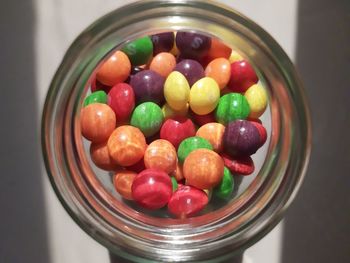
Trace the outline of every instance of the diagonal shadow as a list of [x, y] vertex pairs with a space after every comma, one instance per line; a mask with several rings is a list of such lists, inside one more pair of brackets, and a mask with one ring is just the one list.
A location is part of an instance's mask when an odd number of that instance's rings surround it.
[[305, 263], [316, 262], [320, 263], [339, 262], [350, 262], [350, 244], [349, 240], [350, 232], [350, 173], [350, 115], [349, 111], [350, 87], [350, 1], [346, 0], [329, 1], [325, 0], [299, 0], [297, 51], [297, 65], [301, 73], [308, 95], [313, 117], [313, 149], [310, 163], [305, 182], [300, 191], [296, 200], [289, 210], [285, 219], [282, 258], [282, 263]]
[[34, 32], [35, 24], [34, 1], [4, 0], [0, 6], [0, 57], [1, 61], [0, 68], [0, 136], [1, 140], [0, 147], [0, 205], [1, 209], [0, 224], [0, 262], [23, 263], [50, 263], [49, 257], [42, 183], [38, 116], [37, 105], [35, 73]]

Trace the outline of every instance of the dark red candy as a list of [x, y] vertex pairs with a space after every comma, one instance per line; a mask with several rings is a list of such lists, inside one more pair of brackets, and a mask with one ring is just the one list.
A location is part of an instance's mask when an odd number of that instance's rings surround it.
[[177, 71], [183, 74], [187, 80], [190, 86], [192, 86], [195, 82], [204, 77], [205, 77], [205, 73], [203, 68], [201, 64], [194, 60], [190, 59], [184, 59], [175, 66], [174, 71]]
[[257, 128], [260, 135], [260, 146], [264, 145], [265, 141], [266, 143], [267, 137], [267, 132], [264, 126], [262, 125], [260, 120], [258, 119], [260, 122], [255, 121], [251, 121], [252, 124]]
[[199, 59], [207, 55], [209, 50], [211, 46], [211, 38], [201, 34], [190, 32], [177, 32], [176, 37], [176, 45], [181, 54], [182, 57], [193, 59]]
[[144, 102], [154, 102], [160, 105], [164, 100], [164, 96], [163, 89], [165, 78], [161, 76], [157, 73], [151, 70], [144, 70], [137, 73], [133, 76], [131, 76], [130, 84], [134, 91], [136, 100], [138, 104]]
[[250, 121], [242, 120], [238, 120], [229, 123], [226, 128], [223, 136], [224, 152], [233, 157], [242, 156], [249, 156], [253, 154], [260, 148], [261, 144], [261, 140], [259, 132], [257, 128]]
[[164, 32], [166, 33], [161, 33], [150, 36], [153, 44], [153, 54], [154, 56], [162, 52], [168, 52], [173, 48], [175, 39], [174, 34], [173, 32]]
[[222, 154], [221, 157], [223, 158], [225, 167], [227, 167], [233, 174], [248, 175], [252, 174], [254, 172], [255, 168], [254, 163], [251, 157], [249, 156], [237, 157], [233, 158], [225, 154]]
[[242, 93], [246, 91], [249, 87], [258, 82], [258, 78], [254, 69], [246, 60], [240, 60], [242, 61], [237, 61], [231, 64], [231, 75], [230, 80], [228, 84], [228, 87], [234, 92]]
[[160, 170], [154, 169], [147, 169], [136, 175], [132, 185], [132, 198], [142, 207], [154, 210], [164, 207], [169, 201], [172, 195], [172, 182], [169, 175], [164, 172]]
[[107, 85], [105, 85], [100, 82], [95, 78], [93, 78], [93, 80], [91, 82], [91, 88], [90, 86], [91, 92], [99, 91], [97, 90], [102, 90], [106, 92], [107, 93], [109, 92], [112, 87], [111, 87]]
[[212, 112], [208, 114], [203, 115], [199, 115], [191, 111], [191, 115], [192, 119], [197, 125], [202, 126], [208, 123], [216, 122], [215, 116]]
[[119, 83], [114, 86], [113, 87], [108, 94], [108, 98], [107, 101], [108, 105], [112, 108], [115, 113], [116, 117], [118, 123], [123, 121], [128, 120], [135, 106], [135, 97], [134, 92], [132, 88], [129, 84], [123, 83]]
[[195, 136], [196, 132], [195, 127], [193, 123], [190, 119], [183, 117], [175, 117], [165, 121], [161, 128], [160, 133], [160, 138], [163, 139], [167, 140], [172, 143], [175, 148], [177, 149], [180, 143], [185, 139], [189, 137]]
[[139, 173], [146, 169], [145, 166], [143, 157], [142, 159], [133, 165], [126, 167], [127, 170], [133, 171], [137, 173]]
[[201, 211], [208, 203], [208, 198], [207, 194], [203, 191], [191, 186], [185, 186], [179, 184], [178, 188], [173, 194], [168, 204], [168, 211], [173, 215], [179, 218], [184, 218], [192, 216], [197, 213]]

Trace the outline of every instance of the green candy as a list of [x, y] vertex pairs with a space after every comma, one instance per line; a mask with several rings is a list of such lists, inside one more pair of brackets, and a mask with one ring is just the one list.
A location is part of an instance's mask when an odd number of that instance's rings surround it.
[[140, 129], [146, 137], [152, 136], [158, 132], [163, 122], [163, 114], [161, 108], [156, 104], [152, 102], [144, 102], [136, 107], [133, 112], [131, 118], [130, 124]]
[[221, 97], [215, 113], [216, 115], [216, 120], [224, 125], [225, 125], [232, 121], [239, 119], [246, 119], [248, 116], [250, 112], [250, 108], [248, 102], [244, 96], [238, 93], [230, 93]]
[[234, 180], [232, 175], [228, 168], [224, 167], [224, 174], [222, 180], [219, 185], [216, 186], [213, 190], [213, 194], [217, 197], [221, 199], [226, 199], [230, 197], [233, 191], [234, 185]]
[[153, 54], [153, 44], [150, 38], [151, 37], [145, 36], [147, 37], [140, 38], [133, 41], [125, 45], [122, 49], [123, 52], [126, 53], [132, 65], [136, 66], [141, 65], [148, 63], [151, 58]]
[[206, 149], [213, 150], [213, 148], [209, 141], [203, 138], [195, 136], [196, 137], [191, 137], [187, 138], [181, 142], [178, 148], [178, 157], [180, 162], [184, 162], [184, 161], [189, 154], [193, 151], [197, 149]]
[[176, 181], [175, 177], [171, 177], [172, 185], [173, 192], [175, 192], [177, 190], [178, 186], [177, 179]]
[[106, 104], [107, 102], [107, 95], [104, 91], [100, 90], [92, 93], [88, 96], [85, 99], [83, 105], [84, 107], [90, 104], [95, 103], [102, 103]]

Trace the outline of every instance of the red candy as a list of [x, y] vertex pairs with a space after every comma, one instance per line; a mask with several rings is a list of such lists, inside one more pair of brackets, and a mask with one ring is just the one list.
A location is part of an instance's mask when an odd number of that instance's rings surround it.
[[195, 113], [191, 111], [191, 116], [193, 120], [196, 124], [200, 126], [204, 125], [208, 123], [216, 122], [215, 116], [213, 112], [212, 112], [208, 114], [202, 115], [195, 114]]
[[251, 121], [252, 124], [257, 128], [260, 135], [261, 140], [260, 141], [260, 146], [264, 145], [265, 141], [266, 143], [267, 137], [267, 132], [263, 125], [260, 123], [256, 121]]
[[116, 84], [110, 91], [109, 90], [107, 104], [112, 108], [115, 113], [118, 122], [120, 122], [128, 120], [135, 106], [135, 97], [134, 92], [132, 88], [129, 84], [123, 83], [118, 83], [120, 84]]
[[196, 132], [195, 127], [193, 123], [190, 119], [183, 117], [174, 117], [174, 118], [166, 120], [162, 126], [160, 132], [160, 138], [163, 139], [167, 140], [173, 144], [176, 149], [177, 149], [180, 143], [185, 139], [189, 137], [195, 136]]
[[225, 165], [233, 174], [248, 175], [252, 174], [253, 173], [255, 168], [254, 163], [251, 157], [250, 156], [234, 158], [231, 157], [226, 154], [222, 154], [221, 156], [223, 159]]
[[237, 61], [231, 64], [231, 75], [230, 80], [228, 84], [228, 87], [234, 92], [242, 93], [246, 91], [249, 87], [258, 82], [258, 78], [253, 67], [245, 60], [240, 60], [242, 61]]
[[161, 208], [165, 206], [171, 198], [172, 194], [172, 183], [170, 177], [164, 172], [159, 170], [153, 169], [147, 169], [137, 175], [134, 180], [132, 186], [132, 198], [141, 206], [152, 210]]
[[180, 218], [184, 218], [192, 216], [202, 210], [208, 203], [208, 198], [207, 194], [203, 191], [191, 186], [187, 186], [179, 185], [178, 189], [174, 192], [168, 204], [168, 212]]
[[134, 164], [125, 168], [129, 169], [127, 170], [133, 171], [137, 173], [139, 173], [146, 169], [144, 162], [144, 161], [142, 158], [141, 160]]

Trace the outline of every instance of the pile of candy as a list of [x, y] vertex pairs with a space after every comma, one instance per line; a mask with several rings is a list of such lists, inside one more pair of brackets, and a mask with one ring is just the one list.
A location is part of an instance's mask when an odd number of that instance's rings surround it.
[[254, 172], [254, 164], [250, 156], [256, 152], [265, 142], [267, 137], [266, 131], [259, 119], [267, 107], [267, 95], [265, 89], [258, 83], [258, 78], [252, 66], [237, 53], [217, 39], [193, 32], [167, 32], [144, 37], [128, 43], [106, 60], [97, 72], [91, 84], [91, 94], [85, 98], [80, 117], [82, 135], [91, 142], [90, 151], [91, 159], [98, 168], [114, 172], [113, 182], [116, 190], [123, 198], [134, 201], [141, 206], [148, 209], [158, 209], [167, 206], [169, 214], [181, 218], [192, 216], [205, 208], [211, 198], [231, 200], [235, 175], [248, 175]]

